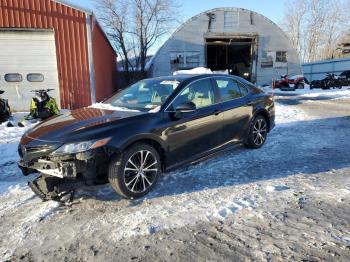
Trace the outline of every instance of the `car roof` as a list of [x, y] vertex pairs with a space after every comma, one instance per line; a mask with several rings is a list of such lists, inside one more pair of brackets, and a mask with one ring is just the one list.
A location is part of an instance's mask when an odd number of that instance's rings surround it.
[[188, 82], [189, 81], [201, 79], [211, 77], [227, 77], [232, 78], [242, 83], [247, 84], [251, 84], [250, 82], [240, 77], [234, 75], [222, 74], [181, 74], [177, 75], [161, 76], [160, 77], [150, 78], [147, 80], [160, 80], [158, 81], [167, 80], [175, 80], [183, 82], [184, 81]]
[[183, 80], [188, 79], [194, 78], [192, 79], [198, 78], [215, 77], [219, 76], [237, 78], [235, 79], [239, 79], [240, 77], [232, 75], [224, 74], [177, 74], [179, 75], [174, 75], [162, 76], [151, 78], [149, 79], [158, 79], [163, 80], [161, 79], [168, 80], [174, 80], [179, 79]]
[[167, 80], [177, 80], [181, 81], [189, 79], [193, 77], [193, 75], [171, 75], [169, 76], [164, 76], [156, 77], [145, 79], [146, 80], [160, 80], [158, 81]]

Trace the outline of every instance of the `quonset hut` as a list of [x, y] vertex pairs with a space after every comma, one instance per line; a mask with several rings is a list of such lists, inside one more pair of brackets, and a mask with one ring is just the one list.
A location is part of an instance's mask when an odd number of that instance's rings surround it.
[[260, 14], [249, 10], [236, 8], [217, 8], [202, 13], [192, 18], [180, 26], [158, 51], [154, 57], [150, 68], [152, 76], [160, 76], [172, 74], [174, 71], [199, 67], [205, 67], [209, 68], [213, 71], [225, 71], [231, 74], [240, 76], [259, 85], [264, 85], [271, 84], [272, 78], [278, 78], [282, 75], [294, 75], [301, 74], [301, 66], [296, 50], [294, 50], [287, 36], [277, 25], [267, 18]]

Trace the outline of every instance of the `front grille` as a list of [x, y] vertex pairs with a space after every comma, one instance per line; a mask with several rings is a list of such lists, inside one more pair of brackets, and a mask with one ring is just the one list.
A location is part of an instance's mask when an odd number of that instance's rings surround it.
[[56, 149], [55, 148], [55, 146], [51, 145], [44, 145], [42, 146], [36, 146], [30, 147], [30, 146], [25, 148], [26, 152], [31, 153], [46, 152], [52, 150]]
[[49, 145], [43, 145], [29, 146], [19, 145], [19, 149], [18, 149], [20, 157], [25, 159], [28, 161], [42, 157], [47, 156], [58, 148], [60, 146], [57, 144], [53, 144]]

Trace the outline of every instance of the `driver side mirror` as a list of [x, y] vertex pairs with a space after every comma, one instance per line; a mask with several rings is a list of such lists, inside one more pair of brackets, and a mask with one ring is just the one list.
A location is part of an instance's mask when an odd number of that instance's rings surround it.
[[173, 115], [174, 117], [178, 119], [182, 117], [183, 113], [187, 113], [192, 112], [196, 110], [196, 105], [192, 102], [185, 102], [180, 104], [175, 107], [175, 111]]
[[177, 106], [176, 105], [175, 111], [178, 112], [184, 113], [188, 112], [192, 112], [196, 110], [196, 105], [192, 102], [186, 102], [182, 103]]

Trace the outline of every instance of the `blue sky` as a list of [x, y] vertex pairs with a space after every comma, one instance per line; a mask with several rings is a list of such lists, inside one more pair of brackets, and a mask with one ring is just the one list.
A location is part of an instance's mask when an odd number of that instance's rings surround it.
[[[183, 16], [178, 18], [182, 21], [185, 21], [195, 15], [213, 8], [224, 7], [237, 7], [252, 10], [261, 14], [267, 17], [274, 22], [278, 24], [281, 22], [283, 16], [284, 6], [284, 0], [186, 0], [173, 0], [180, 4], [180, 10], [179, 10], [182, 15]], [[94, 10], [94, 5], [97, 0], [65, 0], [79, 6]], [[150, 50], [150, 54], [154, 54], [169, 36], [166, 36], [161, 40]]]
[[[264, 15], [276, 23], [280, 22], [283, 16], [284, 6], [284, 1], [280, 0], [179, 0], [177, 1], [181, 6], [180, 10], [183, 15], [184, 20], [196, 15], [201, 12], [214, 8], [219, 7], [237, 7], [249, 9], [255, 11]], [[85, 7], [94, 10], [94, 0], [67, 0], [69, 1], [83, 7]]]

